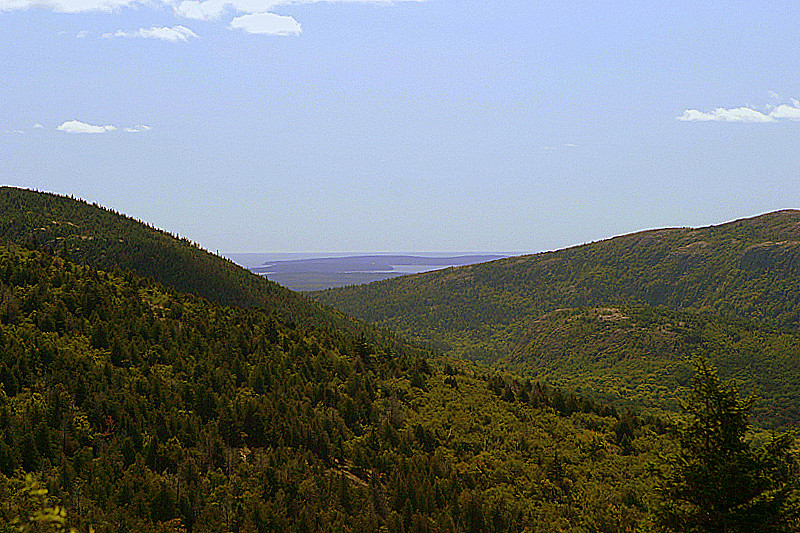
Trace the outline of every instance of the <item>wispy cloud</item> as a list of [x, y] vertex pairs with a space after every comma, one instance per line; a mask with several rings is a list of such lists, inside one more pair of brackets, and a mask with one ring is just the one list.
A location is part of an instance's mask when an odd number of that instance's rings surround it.
[[[766, 105], [763, 112], [749, 106], [730, 108], [716, 108], [711, 111], [705, 112], [694, 109], [687, 109], [681, 116], [677, 117], [678, 120], [688, 122], [707, 122], [711, 121], [732, 122], [765, 123], [786, 120], [800, 120], [800, 101], [791, 98], [791, 104], [781, 104], [777, 106]], [[778, 95], [770, 91], [770, 96], [776, 99]]]
[[116, 130], [116, 127], [112, 125], [93, 125], [76, 120], [70, 120], [61, 124], [57, 129], [69, 133], [79, 133], [100, 134], [110, 132]]
[[569, 149], [577, 147], [577, 145], [572, 143], [564, 143], [559, 145], [555, 145], [541, 146], [541, 150], [547, 151], [560, 150]]
[[190, 38], [197, 38], [198, 36], [191, 30], [183, 26], [180, 25], [172, 27], [155, 27], [148, 29], [142, 28], [136, 31], [128, 32], [120, 30], [114, 33], [107, 33], [103, 34], [103, 38], [121, 37], [130, 38], [138, 38], [155, 39], [172, 42], [176, 42], [181, 41], [186, 42]]
[[90, 33], [86, 30], [81, 30], [76, 34], [76, 38], [78, 39], [82, 39], [86, 38], [89, 34]]
[[31, 127], [34, 129], [43, 129], [44, 127], [43, 125], [37, 122]]
[[426, 0], [182, 0], [174, 9], [177, 14], [184, 17], [201, 20], [211, 20], [220, 18], [225, 12], [230, 11], [240, 14], [232, 19], [229, 25], [230, 29], [240, 30], [253, 34], [278, 35], [299, 35], [302, 31], [301, 24], [291, 16], [274, 14], [273, 8], [280, 5], [305, 4], [322, 2], [337, 3], [352, 2], [382, 4], [391, 4], [397, 2], [414, 1], [421, 2]]
[[7, 11], [22, 10], [30, 8], [45, 8], [50, 9], [56, 12], [67, 13], [77, 13], [91, 11], [99, 11], [110, 12], [122, 7], [141, 3], [144, 4], [142, 0], [51, 0], [47, 1], [37, 0], [0, 0], [0, 11]]
[[174, 7], [175, 12], [183, 17], [204, 20], [218, 19], [226, 11], [249, 14], [259, 14], [272, 13], [273, 9], [278, 6], [319, 3], [352, 3], [389, 5], [400, 2], [423, 2], [427, 0], [183, 0]]
[[142, 125], [135, 125], [137, 126], [123, 128], [125, 129], [123, 130], [128, 133], [138, 133], [147, 131], [151, 129], [151, 127], [150, 126]]

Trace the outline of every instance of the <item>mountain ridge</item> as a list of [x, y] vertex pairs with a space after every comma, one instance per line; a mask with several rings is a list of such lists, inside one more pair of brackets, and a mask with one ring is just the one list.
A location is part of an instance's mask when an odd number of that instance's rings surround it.
[[128, 269], [182, 292], [193, 293], [220, 304], [241, 307], [257, 307], [280, 313], [284, 318], [308, 325], [320, 325], [348, 330], [353, 334], [379, 335], [373, 328], [255, 274], [227, 259], [202, 249], [198, 244], [97, 204], [57, 194], [4, 186], [0, 188], [0, 240], [49, 249], [80, 263], [84, 262], [102, 270]]
[[702, 228], [674, 228], [652, 229], [567, 248], [377, 282], [369, 285], [314, 292], [312, 296], [349, 314], [428, 343], [451, 355], [490, 362], [510, 352], [532, 319], [557, 308], [630, 304], [689, 309], [760, 320], [773, 326], [795, 328], [800, 324], [800, 272], [796, 267], [798, 257], [793, 242], [800, 241], [800, 210], [789, 209]]

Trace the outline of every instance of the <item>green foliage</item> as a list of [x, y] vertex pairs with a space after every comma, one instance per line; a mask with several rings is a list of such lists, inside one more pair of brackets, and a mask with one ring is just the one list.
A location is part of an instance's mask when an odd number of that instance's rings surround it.
[[[324, 308], [312, 300], [256, 275], [226, 259], [203, 250], [195, 243], [97, 205], [58, 195], [8, 187], [0, 187], [0, 241], [13, 242], [22, 246], [45, 249], [78, 263], [87, 264], [109, 272], [128, 270], [153, 279], [180, 292], [197, 294], [213, 302], [240, 307], [257, 307], [276, 312], [289, 321], [335, 328], [356, 334], [360, 332], [373, 336], [380, 333], [338, 312]], [[92, 342], [102, 342], [102, 332], [96, 332]]]
[[486, 371], [460, 362], [430, 356], [379, 337], [319, 326], [298, 326], [263, 310], [223, 307], [196, 296], [182, 294], [129, 272], [107, 272], [42, 251], [0, 245], [0, 473], [16, 480], [17, 472], [36, 474], [55, 504], [69, 509], [70, 525], [84, 531], [92, 524], [98, 532], [127, 530], [138, 531], [520, 531], [546, 528], [550, 531], [631, 531], [644, 520], [655, 486], [645, 466], [675, 445], [656, 421], [630, 419], [623, 428], [615, 411], [574, 394]]
[[315, 292], [312, 296], [351, 315], [391, 329], [413, 339], [424, 341], [451, 355], [490, 363], [512, 352], [531, 324], [543, 314], [563, 308], [633, 305], [654, 306], [710, 312], [727, 317], [742, 317], [775, 326], [797, 329], [800, 320], [800, 211], [782, 211], [731, 223], [699, 229], [679, 228], [647, 231], [562, 250], [403, 277], [365, 285]]
[[512, 353], [497, 362], [496, 366], [567, 389], [575, 390], [623, 409], [659, 414], [679, 411], [679, 398], [689, 389], [692, 372], [691, 357], [701, 354], [717, 365], [723, 376], [741, 381], [747, 392], [757, 396], [759, 401], [752, 411], [753, 420], [759, 427], [772, 429], [796, 426], [800, 421], [800, 369], [797, 358], [800, 353], [800, 333], [761, 325], [751, 320], [721, 317], [709, 314], [649, 307], [623, 306], [614, 308], [563, 309], [546, 314], [532, 323]]
[[[48, 490], [32, 474], [18, 475], [10, 479], [0, 474], [0, 495], [3, 502], [0, 506], [0, 531], [20, 533], [39, 533], [65, 531], [76, 533], [75, 529], [67, 526], [67, 510], [62, 506], [52, 503], [48, 495]], [[89, 526], [89, 532], [94, 533], [94, 529]]]
[[[0, 503], [4, 526], [33, 531], [68, 527], [63, 509], [69, 508], [70, 526], [101, 531], [431, 531], [634, 531], [648, 526], [658, 491], [651, 470], [680, 446], [665, 492], [670, 503], [661, 509], [663, 524], [680, 529], [745, 523], [756, 530], [771, 513], [775, 532], [791, 529], [796, 500], [791, 439], [781, 435], [758, 447], [745, 439], [751, 404], [707, 367], [691, 381], [690, 356], [707, 353], [726, 375], [746, 380], [748, 391], [770, 401], [755, 411], [760, 423], [776, 426], [796, 423], [798, 406], [797, 334], [777, 328], [797, 325], [798, 276], [796, 251], [798, 212], [783, 212], [714, 228], [649, 232], [552, 253], [423, 275], [320, 295], [333, 301], [343, 294], [368, 318], [466, 358], [493, 361], [508, 353], [498, 366], [536, 376], [532, 381], [432, 354], [252, 275], [186, 241], [95, 206], [51, 195], [0, 187], [0, 235], [19, 244], [0, 247]], [[694, 417], [676, 442], [667, 421], [626, 408], [653, 405], [655, 413], [670, 409], [682, 388], [695, 383], [687, 407]], [[723, 490], [708, 491], [709, 483], [723, 480]]]
[[690, 417], [680, 436], [681, 449], [673, 460], [671, 474], [664, 489], [665, 503], [661, 509], [661, 523], [669, 530], [677, 531], [738, 532], [775, 532], [796, 531], [800, 523], [800, 504], [791, 435], [772, 436], [769, 442], [757, 448], [746, 440], [748, 414], [755, 398], [740, 399], [737, 385], [719, 380], [716, 369], [708, 365], [703, 358], [696, 358], [693, 386], [684, 407]]

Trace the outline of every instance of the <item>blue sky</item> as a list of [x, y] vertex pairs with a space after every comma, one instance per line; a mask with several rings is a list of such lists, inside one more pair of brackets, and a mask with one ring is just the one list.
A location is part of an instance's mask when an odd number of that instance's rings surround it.
[[800, 205], [800, 156], [800, 9], [796, 2], [635, 2], [425, 1], [123, 0], [0, 0], [0, 183], [72, 195], [107, 206], [193, 240], [215, 252], [399, 251], [535, 251], [553, 249], [647, 228], [707, 225]]

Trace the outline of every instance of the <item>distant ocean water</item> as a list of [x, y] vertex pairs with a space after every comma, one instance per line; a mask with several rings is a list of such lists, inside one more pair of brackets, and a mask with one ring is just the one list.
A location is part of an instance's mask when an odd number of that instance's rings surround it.
[[273, 253], [227, 253], [223, 255], [241, 266], [293, 290], [306, 291], [368, 283], [407, 274], [414, 274], [456, 266], [462, 266], [521, 254], [500, 253], [448, 252], [355, 253], [351, 252], [321, 253]]
[[501, 257], [508, 257], [530, 253], [525, 251], [513, 252], [497, 252], [471, 251], [469, 252], [254, 252], [242, 253], [236, 252], [222, 253], [221, 255], [241, 266], [248, 269], [262, 266], [266, 263], [277, 261], [290, 261], [310, 259], [356, 257], [361, 256], [384, 255], [427, 257], [434, 257], [438, 258], [447, 257], [490, 255]]

